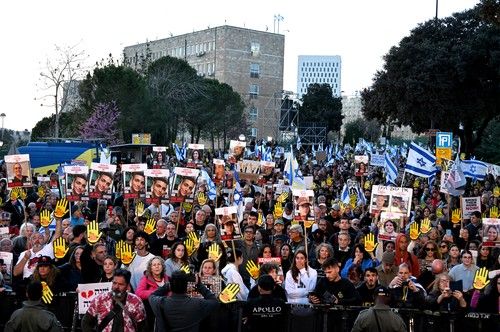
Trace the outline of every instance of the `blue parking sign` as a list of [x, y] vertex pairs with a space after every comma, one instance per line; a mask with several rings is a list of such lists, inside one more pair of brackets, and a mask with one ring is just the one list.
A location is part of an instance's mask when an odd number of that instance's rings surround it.
[[452, 133], [450, 132], [437, 132], [436, 137], [436, 147], [439, 148], [451, 148], [452, 146]]

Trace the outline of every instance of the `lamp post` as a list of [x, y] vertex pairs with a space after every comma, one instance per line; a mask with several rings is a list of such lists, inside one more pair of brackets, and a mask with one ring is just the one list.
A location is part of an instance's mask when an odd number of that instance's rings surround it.
[[5, 112], [0, 114], [1, 122], [1, 138], [3, 141], [4, 133], [4, 120], [6, 116]]

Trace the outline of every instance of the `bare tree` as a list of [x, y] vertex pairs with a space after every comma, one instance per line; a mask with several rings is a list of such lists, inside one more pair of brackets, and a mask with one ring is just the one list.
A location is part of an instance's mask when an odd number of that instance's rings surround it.
[[[78, 96], [77, 81], [81, 77], [84, 72], [83, 64], [86, 57], [85, 52], [77, 49], [78, 45], [66, 47], [60, 47], [55, 45], [56, 56], [52, 59], [48, 58], [45, 65], [45, 70], [40, 73], [41, 80], [43, 85], [42, 90], [48, 93], [40, 98], [34, 98], [42, 101], [41, 106], [45, 106], [54, 107], [55, 111], [55, 120], [54, 137], [59, 138], [59, 123], [60, 113], [65, 110], [72, 97]], [[43, 103], [46, 99], [48, 103]]]

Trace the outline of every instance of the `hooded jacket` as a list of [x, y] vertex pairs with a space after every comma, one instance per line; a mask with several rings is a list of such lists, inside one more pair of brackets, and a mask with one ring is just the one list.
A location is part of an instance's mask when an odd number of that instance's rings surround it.
[[418, 260], [416, 256], [411, 253], [407, 251], [401, 251], [399, 248], [400, 240], [407, 235], [401, 233], [397, 237], [395, 243], [395, 265], [398, 266], [403, 263], [408, 264], [412, 276], [418, 278], [420, 274], [420, 268]]
[[49, 312], [43, 304], [39, 301], [25, 301], [22, 308], [15, 311], [5, 326], [5, 332], [13, 332], [17, 331], [21, 332], [38, 332], [42, 331], [47, 332], [62, 332], [63, 330], [62, 326], [53, 313]]

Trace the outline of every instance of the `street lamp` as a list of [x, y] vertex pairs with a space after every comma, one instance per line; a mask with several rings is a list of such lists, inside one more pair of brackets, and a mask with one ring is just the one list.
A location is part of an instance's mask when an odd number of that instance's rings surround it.
[[244, 134], [240, 134], [238, 138], [239, 138], [240, 141], [245, 141], [246, 139], [245, 135]]
[[0, 115], [1, 121], [1, 127], [2, 125], [1, 130], [2, 128], [1, 134], [1, 138], [3, 141], [4, 131], [4, 120], [6, 116], [6, 114], [5, 113], [1, 113]]

